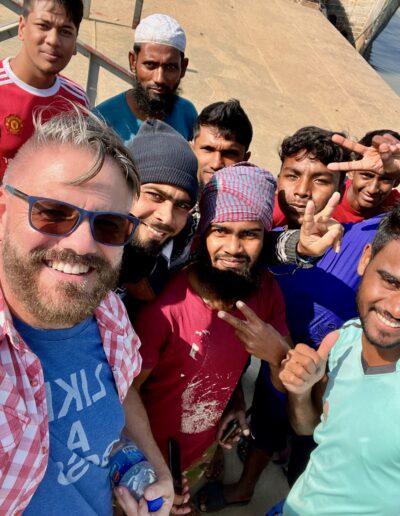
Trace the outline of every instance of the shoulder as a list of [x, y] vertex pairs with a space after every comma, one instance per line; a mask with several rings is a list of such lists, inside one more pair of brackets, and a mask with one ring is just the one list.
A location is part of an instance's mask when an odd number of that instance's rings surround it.
[[64, 76], [59, 75], [60, 87], [59, 94], [66, 96], [71, 100], [81, 104], [88, 108], [90, 104], [86, 93], [82, 87], [70, 79]]
[[339, 361], [339, 360], [348, 355], [351, 351], [359, 348], [361, 351], [361, 345], [362, 327], [359, 318], [354, 318], [344, 323], [342, 327], [338, 330], [339, 336], [329, 355], [329, 370], [332, 371]]
[[4, 88], [8, 85], [13, 83], [13, 79], [9, 76], [6, 64], [4, 63], [8, 63], [8, 58], [6, 59], [0, 60], [0, 87]]
[[111, 114], [115, 108], [120, 108], [125, 102], [125, 92], [122, 92], [108, 99], [97, 105], [94, 109], [94, 111], [99, 113], [104, 116]]

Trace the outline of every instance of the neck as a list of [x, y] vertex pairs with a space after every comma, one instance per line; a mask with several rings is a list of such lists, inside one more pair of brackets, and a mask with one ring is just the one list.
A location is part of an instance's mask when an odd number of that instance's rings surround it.
[[42, 74], [31, 66], [28, 59], [26, 59], [23, 52], [20, 52], [15, 58], [10, 61], [10, 66], [14, 74], [21, 80], [28, 85], [38, 89], [47, 89], [51, 87], [54, 83], [56, 79], [56, 74], [46, 75]]
[[227, 302], [220, 299], [215, 292], [206, 285], [200, 281], [196, 268], [192, 265], [193, 266], [189, 266], [188, 274], [189, 283], [192, 289], [203, 301], [210, 309], [215, 310], [231, 311], [235, 305], [235, 301], [231, 301]]
[[400, 358], [400, 345], [394, 348], [388, 349], [384, 349], [378, 348], [370, 343], [366, 337], [364, 333], [362, 335], [362, 353], [365, 360], [369, 366], [380, 366], [390, 364], [397, 362]]

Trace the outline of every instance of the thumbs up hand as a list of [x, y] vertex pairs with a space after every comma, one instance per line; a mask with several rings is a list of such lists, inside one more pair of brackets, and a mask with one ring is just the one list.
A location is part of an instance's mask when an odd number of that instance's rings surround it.
[[282, 362], [279, 377], [287, 391], [296, 394], [303, 394], [311, 391], [312, 387], [324, 377], [329, 353], [333, 347], [339, 336], [339, 332], [335, 331], [328, 334], [323, 340], [317, 351], [304, 344], [299, 344], [293, 349], [288, 352], [286, 357]]

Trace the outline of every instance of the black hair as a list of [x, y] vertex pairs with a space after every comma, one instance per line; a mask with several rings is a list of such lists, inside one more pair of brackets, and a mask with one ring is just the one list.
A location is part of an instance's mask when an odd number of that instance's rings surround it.
[[386, 134], [389, 134], [400, 140], [400, 135], [398, 132], [388, 129], [379, 129], [381, 130], [376, 130], [368, 132], [357, 142], [365, 146], [369, 147], [372, 145], [372, 141], [373, 137], [378, 135], [382, 136]]
[[253, 131], [252, 125], [247, 115], [241, 106], [239, 101], [235, 99], [231, 99], [225, 102], [216, 102], [207, 106], [202, 110], [197, 119], [194, 128], [194, 139], [198, 136], [201, 126], [206, 126], [215, 127], [220, 135], [227, 140], [232, 140], [243, 145], [247, 151], [252, 141]]
[[[133, 50], [136, 55], [136, 57], [139, 53], [141, 49], [141, 43], [134, 43]], [[184, 58], [185, 58], [185, 56], [184, 52], [183, 52], [178, 49], [175, 49], [179, 51], [181, 59], [182, 62]]]
[[[333, 162], [346, 162], [351, 160], [351, 153], [346, 149], [333, 142], [332, 139], [333, 134], [337, 134], [347, 136], [341, 132], [334, 132], [314, 126], [307, 126], [298, 130], [291, 136], [285, 138], [282, 142], [279, 152], [280, 158], [283, 164], [285, 159], [294, 155], [301, 151], [303, 151], [313, 159], [315, 159], [326, 165]], [[340, 172], [339, 188], [343, 185], [346, 177], [346, 172]]]
[[396, 204], [384, 217], [381, 221], [379, 225], [378, 229], [372, 242], [371, 249], [371, 259], [375, 256], [389, 243], [394, 240], [400, 240], [400, 204]]
[[[68, 17], [73, 23], [78, 31], [83, 17], [83, 0], [56, 0], [56, 2], [64, 8]], [[32, 11], [34, 2], [41, 1], [39, 0], [23, 0], [23, 16], [26, 18]]]

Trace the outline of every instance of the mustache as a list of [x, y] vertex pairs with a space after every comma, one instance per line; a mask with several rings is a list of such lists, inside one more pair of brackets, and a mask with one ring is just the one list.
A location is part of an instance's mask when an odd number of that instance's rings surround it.
[[94, 269], [101, 269], [109, 266], [109, 263], [103, 258], [97, 255], [90, 253], [80, 255], [70, 249], [64, 249], [60, 250], [54, 249], [35, 248], [30, 253], [30, 257], [33, 264], [40, 264], [44, 261], [66, 261], [73, 264], [79, 264], [87, 266]]
[[174, 232], [174, 228], [166, 224], [160, 223], [152, 223], [146, 224], [148, 223], [142, 223], [145, 225], [151, 226], [150, 227], [160, 231], [161, 232], [172, 233]]

